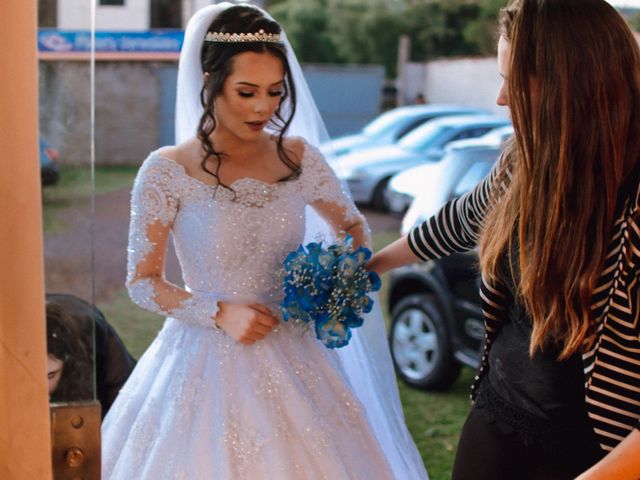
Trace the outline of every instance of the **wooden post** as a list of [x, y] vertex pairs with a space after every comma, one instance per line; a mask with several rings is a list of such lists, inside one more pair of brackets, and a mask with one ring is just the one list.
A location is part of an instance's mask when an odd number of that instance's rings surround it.
[[3, 173], [0, 177], [0, 421], [0, 477], [4, 480], [51, 480], [51, 455], [48, 398], [45, 361], [46, 349], [44, 302], [43, 245], [41, 219], [41, 201], [38, 140], [37, 21], [37, 1], [10, 0], [3, 3], [2, 15], [4, 20], [0, 33], [0, 62], [3, 66], [3, 73], [0, 77], [0, 152]]

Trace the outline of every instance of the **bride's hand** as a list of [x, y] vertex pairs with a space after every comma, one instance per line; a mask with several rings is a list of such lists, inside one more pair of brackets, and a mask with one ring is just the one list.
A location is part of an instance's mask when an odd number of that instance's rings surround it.
[[253, 304], [249, 305], [218, 302], [219, 309], [215, 319], [216, 325], [232, 338], [245, 345], [250, 345], [264, 338], [278, 324], [278, 320], [270, 310], [264, 306], [259, 304]]

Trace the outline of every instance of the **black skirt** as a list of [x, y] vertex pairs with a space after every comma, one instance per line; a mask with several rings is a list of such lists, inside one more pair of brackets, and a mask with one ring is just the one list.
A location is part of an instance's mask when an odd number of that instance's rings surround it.
[[567, 480], [572, 479], [599, 461], [606, 453], [599, 445], [588, 418], [584, 404], [576, 406], [575, 410], [568, 415], [548, 421], [542, 421], [503, 401], [485, 379], [480, 386], [475, 403], [464, 425], [459, 442], [452, 475], [452, 480]]

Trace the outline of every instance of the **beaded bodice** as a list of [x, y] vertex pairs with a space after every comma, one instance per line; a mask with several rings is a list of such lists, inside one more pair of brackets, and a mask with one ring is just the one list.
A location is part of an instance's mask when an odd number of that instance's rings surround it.
[[243, 178], [230, 185], [234, 192], [221, 188], [215, 188], [188, 177], [179, 213], [176, 217], [173, 230], [175, 246], [182, 268], [183, 277], [187, 285], [196, 290], [217, 292], [223, 296], [252, 295], [262, 295], [279, 291], [282, 277], [278, 274], [285, 256], [303, 241], [305, 210], [301, 181], [297, 180], [270, 185], [251, 178]]
[[[128, 284], [130, 295], [135, 302], [148, 309], [190, 321], [209, 324], [216, 310], [215, 300], [228, 299], [275, 303], [279, 298], [282, 281], [282, 263], [288, 252], [297, 248], [304, 238], [307, 206], [322, 205], [339, 229], [354, 222], [359, 214], [349, 197], [342, 191], [340, 183], [317, 149], [306, 144], [301, 164], [302, 172], [296, 179], [270, 184], [246, 176], [235, 181], [227, 189], [206, 184], [188, 175], [180, 164], [155, 152], [146, 159], [137, 177], [132, 197], [132, 214], [129, 243]], [[186, 287], [193, 297], [173, 308], [167, 307], [173, 303], [155, 278], [143, 278], [135, 275], [140, 262], [164, 261], [164, 252], [157, 239], [172, 232]]]

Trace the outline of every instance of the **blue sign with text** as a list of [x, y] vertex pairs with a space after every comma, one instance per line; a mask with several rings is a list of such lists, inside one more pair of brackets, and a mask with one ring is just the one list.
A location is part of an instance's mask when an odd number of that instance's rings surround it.
[[[180, 52], [184, 38], [184, 32], [180, 30], [152, 30], [140, 32], [111, 32], [99, 31], [95, 32], [95, 52]], [[38, 51], [43, 52], [55, 52], [59, 53], [70, 52], [89, 52], [91, 48], [91, 33], [87, 31], [64, 31], [52, 29], [38, 29]]]

